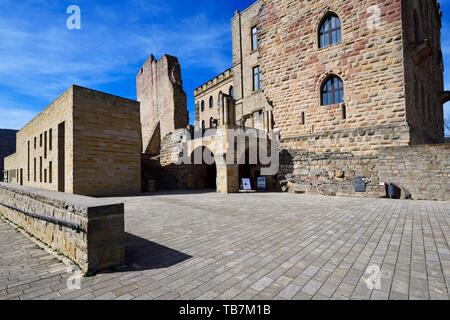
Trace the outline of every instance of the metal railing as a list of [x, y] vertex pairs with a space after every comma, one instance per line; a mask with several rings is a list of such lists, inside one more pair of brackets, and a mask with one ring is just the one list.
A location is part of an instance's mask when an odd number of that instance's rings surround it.
[[24, 211], [20, 209], [7, 205], [0, 203], [0, 206], [4, 207], [8, 209], [16, 211], [29, 217], [54, 224], [59, 226], [60, 227], [65, 227], [77, 232], [78, 233], [83, 232], [81, 233], [86, 233], [86, 229], [85, 231], [79, 224], [76, 224], [59, 219], [42, 215], [37, 214]]

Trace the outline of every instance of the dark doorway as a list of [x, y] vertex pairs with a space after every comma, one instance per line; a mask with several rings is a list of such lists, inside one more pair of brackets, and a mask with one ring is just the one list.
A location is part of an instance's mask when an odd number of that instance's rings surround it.
[[206, 186], [207, 189], [216, 189], [217, 170], [215, 164], [211, 165], [207, 165], [206, 168], [207, 173]]
[[[246, 149], [245, 154], [245, 162], [244, 164], [240, 164], [239, 167], [239, 179], [240, 189], [243, 189], [242, 180], [246, 178], [250, 179], [252, 190], [256, 190], [257, 186], [257, 179], [260, 175], [260, 166], [256, 164], [249, 164], [251, 163], [249, 153], [249, 149]], [[242, 163], [242, 159], [241, 162]]]
[[[216, 182], [217, 178], [217, 169], [213, 153], [207, 148], [203, 147], [201, 148], [197, 148], [191, 155], [191, 177], [188, 183], [188, 188], [193, 189], [207, 189], [216, 190], [217, 188]], [[199, 162], [200, 156], [201, 158], [201, 164], [194, 164]], [[206, 158], [214, 162], [210, 164], [211, 161], [205, 161]]]
[[65, 192], [65, 122], [63, 122], [58, 125], [58, 191], [61, 192]]

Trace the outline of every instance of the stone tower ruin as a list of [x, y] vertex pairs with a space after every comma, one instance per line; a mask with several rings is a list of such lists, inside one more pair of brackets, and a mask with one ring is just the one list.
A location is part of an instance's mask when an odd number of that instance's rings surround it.
[[158, 61], [152, 54], [141, 68], [136, 78], [137, 94], [137, 99], [141, 104], [141, 116], [143, 147], [143, 153], [153, 155], [159, 154], [160, 148], [160, 142], [164, 137], [178, 129], [186, 128], [188, 123], [187, 100], [182, 84], [181, 69], [180, 63], [176, 57], [165, 55]]

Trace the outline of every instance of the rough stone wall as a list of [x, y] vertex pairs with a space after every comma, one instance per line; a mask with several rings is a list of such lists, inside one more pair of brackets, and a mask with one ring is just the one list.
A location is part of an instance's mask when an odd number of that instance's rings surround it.
[[410, 196], [413, 200], [435, 200], [450, 201], [450, 145], [444, 144], [442, 145], [426, 145], [409, 147], [393, 148], [384, 148], [380, 150], [379, 157], [379, 177], [381, 181], [388, 183], [393, 183], [402, 189], [402, 197], [406, 197]]
[[[262, 91], [253, 92], [253, 67], [260, 65], [260, 60], [259, 49], [252, 50], [252, 40], [251, 29], [255, 26], [257, 26], [259, 13], [261, 6], [261, 1], [257, 1], [245, 10], [241, 12], [237, 12], [232, 20], [232, 27], [233, 69], [237, 119], [241, 119], [242, 117], [251, 119], [254, 112], [260, 110], [269, 110], [271, 109]], [[253, 127], [253, 123], [252, 120], [245, 122], [245, 126]]]
[[[25, 187], [14, 187], [0, 182], [0, 215], [17, 225], [33, 236], [73, 261], [85, 272], [92, 271], [100, 271], [111, 267], [123, 265], [124, 261], [124, 203], [112, 203], [87, 197], [71, 195]], [[35, 218], [27, 216], [23, 212], [60, 220], [80, 226], [79, 231]]]
[[[263, 76], [264, 94], [273, 105], [275, 126], [281, 130], [282, 146], [314, 153], [332, 152], [351, 152], [359, 156], [376, 154], [377, 149], [385, 145], [407, 145], [410, 140], [406, 119], [403, 62], [403, 38], [401, 9], [401, 0], [378, 1], [374, 0], [355, 1], [339, 0], [328, 2], [316, 0], [311, 1], [277, 0], [263, 0], [258, 24], [260, 41], [260, 60]], [[320, 86], [329, 74], [335, 74], [341, 77], [344, 83], [345, 101], [347, 117], [342, 119], [342, 105], [320, 106]], [[323, 18], [330, 10], [338, 15], [342, 25], [342, 43], [323, 48], [318, 47], [318, 29]], [[379, 5], [381, 12], [381, 29], [368, 29], [367, 19], [371, 16], [367, 12], [368, 6]], [[375, 129], [373, 133], [353, 142], [349, 138], [355, 131]], [[315, 139], [320, 141], [321, 146], [306, 142]], [[305, 112], [306, 124], [301, 123], [301, 113]]]
[[[198, 118], [196, 119], [195, 126], [198, 130], [201, 126], [202, 121], [205, 121], [205, 128], [210, 128], [210, 118], [217, 120], [219, 119], [219, 96], [220, 92], [225, 94], [229, 94], [230, 89], [233, 85], [233, 74], [231, 70], [227, 70], [213, 79], [209, 81], [194, 91], [196, 113], [198, 113]], [[211, 109], [209, 103], [211, 96], [213, 99], [213, 106]], [[201, 110], [201, 105], [204, 101], [204, 111]]]
[[[64, 174], [65, 178], [65, 192], [69, 193], [73, 193], [73, 113], [73, 87], [71, 87], [44, 110], [35, 117], [23, 128], [17, 134], [17, 142], [16, 153], [9, 157], [5, 158], [5, 170], [15, 170], [19, 172], [11, 183], [20, 184], [20, 171], [22, 168], [23, 174], [23, 184], [31, 187], [58, 191], [58, 125], [65, 121], [65, 170]], [[30, 155], [28, 163], [28, 142], [30, 145]], [[42, 158], [42, 170], [40, 170], [40, 162]], [[52, 164], [52, 169], [50, 173], [50, 161]], [[44, 140], [47, 134], [47, 142]], [[52, 178], [50, 183], [50, 174]], [[36, 169], [34, 164], [36, 161]]]
[[73, 193], [92, 196], [109, 196], [140, 193], [141, 189], [141, 133], [139, 103], [134, 101], [114, 96], [85, 88], [74, 86], [74, 126], [73, 130], [74, 138], [74, 186]]
[[[280, 170], [278, 176], [279, 183], [282, 191], [289, 192], [313, 194], [319, 194], [337, 196], [341, 195], [364, 196], [385, 196], [385, 188], [380, 186], [378, 176], [378, 161], [377, 157], [371, 156], [356, 156], [351, 153], [332, 153], [318, 154], [284, 150], [280, 155]], [[367, 192], [359, 193], [355, 191], [355, 182], [357, 177], [365, 177]]]
[[166, 190], [187, 189], [203, 189], [208, 188], [207, 184], [208, 178], [208, 172], [206, 166], [201, 164], [197, 165], [185, 163], [183, 164], [176, 164], [183, 149], [182, 141], [186, 139], [186, 135], [192, 135], [189, 131], [180, 129], [164, 137], [161, 142], [161, 152], [159, 156], [155, 157], [150, 157], [144, 154], [142, 159], [143, 177], [143, 190], [148, 192], [148, 183], [154, 183], [156, 191]]
[[[441, 13], [436, 0], [421, 1], [417, 0], [402, 0], [403, 11], [404, 47], [406, 99], [407, 119], [411, 129], [411, 144], [443, 143], [444, 136], [443, 113], [443, 105], [440, 100], [440, 93], [444, 91], [443, 68], [443, 58], [441, 48]], [[414, 13], [417, 13], [419, 42], [416, 44], [414, 28]]]
[[15, 153], [16, 143], [16, 136], [17, 130], [0, 129], [0, 181], [3, 181], [4, 175], [3, 176], [4, 164], [4, 158], [14, 153]]
[[181, 68], [177, 58], [172, 56], [164, 55], [158, 62], [152, 55], [145, 63], [139, 72], [136, 78], [137, 92], [137, 98], [141, 105], [141, 115], [143, 150], [145, 154], [159, 123], [160, 125], [160, 135], [161, 139], [175, 130], [185, 128], [188, 122], [186, 95], [182, 86]]

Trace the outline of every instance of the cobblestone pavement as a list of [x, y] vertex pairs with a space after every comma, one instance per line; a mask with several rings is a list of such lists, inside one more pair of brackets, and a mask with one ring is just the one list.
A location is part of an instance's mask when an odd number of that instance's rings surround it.
[[[212, 193], [194, 194], [181, 194], [126, 197], [126, 244], [127, 266], [82, 280], [80, 290], [69, 290], [65, 284], [69, 276], [64, 265], [5, 222], [0, 222], [0, 299], [444, 299], [448, 300], [450, 292], [450, 203], [434, 202], [396, 201], [384, 199], [365, 199], [279, 194], [224, 195]], [[381, 270], [381, 289], [369, 290], [365, 280], [371, 275], [365, 272], [369, 266], [379, 266]]]

